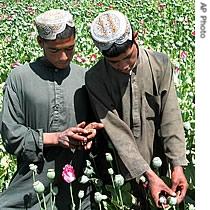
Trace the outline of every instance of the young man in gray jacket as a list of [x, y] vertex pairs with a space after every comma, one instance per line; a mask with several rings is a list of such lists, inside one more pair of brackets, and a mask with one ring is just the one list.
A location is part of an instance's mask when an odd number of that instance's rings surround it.
[[[91, 35], [95, 44], [104, 57], [86, 73], [86, 85], [95, 115], [103, 124], [106, 132], [104, 136], [107, 140], [111, 142], [120, 159], [120, 171], [127, 180], [137, 180], [136, 186], [141, 185], [138, 182], [139, 178], [143, 175], [148, 179], [150, 192], [157, 207], [163, 207], [159, 202], [159, 197], [161, 193], [177, 197], [178, 204], [184, 199], [187, 188], [187, 182], [182, 168], [187, 164], [185, 149], [185, 142], [183, 125], [173, 80], [173, 68], [168, 57], [164, 54], [148, 50], [140, 49], [137, 42], [137, 33], [133, 31], [128, 19], [120, 11], [111, 10], [99, 14], [93, 21], [91, 25]], [[160, 156], [164, 164], [162, 169], [166, 172], [167, 163], [171, 164], [172, 171], [171, 175], [172, 185], [170, 189], [154, 172], [150, 167], [152, 159], [156, 156]], [[146, 209], [145, 205], [140, 207]]]

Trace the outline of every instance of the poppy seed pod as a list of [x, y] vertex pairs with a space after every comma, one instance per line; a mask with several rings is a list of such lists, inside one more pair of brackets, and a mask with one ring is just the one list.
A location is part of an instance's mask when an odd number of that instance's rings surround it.
[[37, 170], [37, 165], [33, 164], [29, 164], [29, 166], [30, 170], [35, 172], [36, 174]]
[[146, 177], [142, 175], [140, 178], [141, 182], [144, 183], [147, 181]]
[[152, 164], [154, 168], [160, 168], [162, 164], [162, 160], [158, 157], [154, 157], [152, 161]]
[[48, 169], [47, 176], [50, 180], [54, 180], [55, 176], [55, 170], [53, 169]]
[[177, 203], [177, 199], [178, 198], [174, 197], [169, 196], [167, 199], [168, 204], [171, 206], [175, 206]]
[[91, 174], [94, 174], [94, 169], [91, 167], [86, 167], [84, 171], [84, 174], [89, 177], [93, 175]]
[[109, 174], [112, 175], [114, 174], [114, 172], [112, 168], [109, 168], [108, 171]]
[[161, 197], [160, 195], [159, 202], [162, 204], [166, 204], [167, 202], [167, 201], [166, 197], [162, 195]]
[[33, 183], [33, 185], [35, 192], [39, 193], [39, 194], [44, 192], [45, 188], [42, 182], [38, 181], [37, 181]]
[[120, 187], [124, 184], [124, 180], [123, 176], [119, 174], [120, 175], [115, 175], [115, 180], [114, 181], [117, 187]]
[[83, 175], [80, 179], [80, 183], [84, 184], [88, 182], [90, 179], [85, 175]]
[[100, 192], [96, 192], [94, 195], [94, 200], [95, 198], [96, 203], [99, 203], [103, 200], [107, 199], [107, 196], [106, 195], [102, 195]]
[[109, 153], [105, 153], [106, 159], [108, 162], [114, 161], [113, 160], [113, 158], [111, 154]]
[[185, 129], [188, 130], [192, 129], [191, 128], [191, 126], [190, 122], [184, 122], [183, 124]]
[[78, 194], [79, 199], [83, 198], [84, 196], [84, 191], [82, 190], [80, 190]]

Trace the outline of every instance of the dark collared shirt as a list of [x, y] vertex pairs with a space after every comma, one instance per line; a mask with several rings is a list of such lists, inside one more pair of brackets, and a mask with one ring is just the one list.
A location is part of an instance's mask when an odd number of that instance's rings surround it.
[[[76, 126], [80, 122], [88, 119], [88, 104], [87, 97], [84, 86], [84, 78], [85, 70], [75, 64], [71, 64], [67, 69], [60, 70], [55, 68], [42, 58], [38, 58], [35, 62], [20, 66], [13, 70], [6, 81], [4, 89], [4, 96], [2, 114], [2, 128], [1, 133], [5, 147], [8, 152], [17, 156], [18, 168], [17, 172], [9, 187], [0, 197], [0, 209], [15, 209], [17, 208], [24, 209], [24, 202], [33, 209], [39, 209], [36, 195], [33, 189], [32, 173], [29, 169], [29, 164], [33, 163], [38, 165], [38, 172], [36, 179], [42, 181], [46, 188], [46, 197], [49, 197], [49, 181], [47, 177], [47, 170], [51, 168], [56, 170], [56, 175], [55, 184], [59, 189], [59, 193], [57, 196], [57, 204], [58, 209], [69, 209], [70, 203], [69, 185], [63, 181], [61, 175], [64, 165], [71, 162], [75, 169], [78, 176], [83, 168], [83, 160], [85, 156], [85, 152], [77, 150], [73, 153], [70, 149], [65, 149], [61, 147], [43, 147], [43, 133], [62, 131], [70, 127]], [[76, 198], [79, 189], [75, 186], [75, 191]]]

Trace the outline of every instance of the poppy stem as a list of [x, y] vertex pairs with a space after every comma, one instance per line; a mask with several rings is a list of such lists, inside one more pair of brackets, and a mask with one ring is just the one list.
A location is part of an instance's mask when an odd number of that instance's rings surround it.
[[71, 182], [70, 185], [70, 193], [72, 204], [72, 210], [75, 210], [75, 205], [73, 197], [72, 186]]

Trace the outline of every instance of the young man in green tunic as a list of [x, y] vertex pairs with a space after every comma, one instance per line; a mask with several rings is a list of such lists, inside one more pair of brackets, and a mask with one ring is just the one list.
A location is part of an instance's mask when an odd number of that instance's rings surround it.
[[[119, 163], [120, 171], [126, 179], [134, 181], [136, 186], [140, 186], [139, 179], [143, 174], [148, 179], [150, 192], [157, 207], [163, 207], [159, 202], [159, 197], [161, 193], [177, 197], [178, 204], [184, 199], [187, 188], [187, 182], [183, 172], [183, 168], [187, 163], [185, 151], [185, 142], [183, 126], [181, 115], [173, 82], [173, 69], [168, 57], [166, 55], [149, 50], [140, 49], [137, 42], [137, 33], [133, 32], [127, 17], [118, 11], [111, 10], [100, 14], [95, 18], [91, 25], [91, 34], [95, 44], [104, 57], [86, 73], [86, 85], [95, 115], [103, 124], [106, 132], [104, 137], [111, 142], [120, 159]], [[163, 160], [162, 172], [164, 175], [168, 163], [171, 165], [172, 173], [171, 172], [172, 184], [170, 189], [156, 174], [150, 166], [152, 160], [155, 156], [159, 156]], [[138, 204], [144, 209], [146, 204]], [[144, 199], [139, 198], [142, 203], [144, 203]], [[103, 144], [100, 148], [104, 148]]]
[[[47, 177], [47, 173], [48, 169], [55, 169], [55, 179], [53, 185], [59, 188], [55, 203], [56, 209], [65, 210], [71, 210], [71, 200], [69, 186], [62, 178], [62, 170], [65, 165], [71, 163], [76, 172], [77, 178], [81, 175], [88, 152], [87, 151], [91, 146], [91, 140], [95, 137], [97, 129], [101, 129], [103, 125], [99, 123], [89, 123], [90, 109], [87, 96], [84, 87], [84, 78], [85, 70], [78, 66], [70, 63], [72, 59], [75, 45], [75, 28], [72, 16], [69, 12], [57, 9], [48, 11], [40, 15], [34, 20], [38, 31], [38, 42], [44, 53], [44, 56], [39, 58], [34, 62], [22, 65], [12, 71], [5, 82], [3, 107], [2, 112], [2, 119], [1, 134], [7, 151], [17, 157], [17, 170], [7, 190], [2, 193], [0, 197], [0, 210], [25, 209], [31, 209], [38, 210], [40, 207], [33, 186], [32, 172], [29, 168], [29, 164], [33, 163], [38, 166], [36, 178], [44, 184], [45, 188], [45, 193], [48, 209], [50, 209], [50, 196], [49, 185], [50, 181]], [[84, 189], [85, 195], [82, 201], [82, 209], [91, 209], [90, 192], [90, 186], [81, 187], [75, 180], [73, 183], [73, 191], [75, 200], [78, 200], [78, 191]]]

